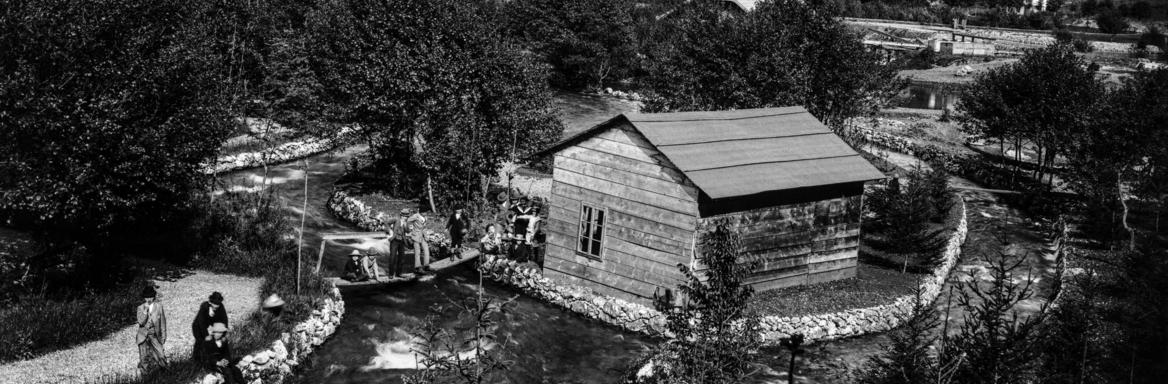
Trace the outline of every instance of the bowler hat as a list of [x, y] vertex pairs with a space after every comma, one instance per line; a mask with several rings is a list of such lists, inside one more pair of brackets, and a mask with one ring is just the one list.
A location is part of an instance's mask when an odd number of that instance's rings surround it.
[[155, 298], [157, 294], [155, 288], [152, 286], [147, 286], [143, 289], [142, 293], [142, 297], [145, 298]]
[[222, 304], [224, 299], [221, 293], [216, 291], [212, 293], [209, 297], [209, 302], [214, 303], [212, 304], [220, 305]]

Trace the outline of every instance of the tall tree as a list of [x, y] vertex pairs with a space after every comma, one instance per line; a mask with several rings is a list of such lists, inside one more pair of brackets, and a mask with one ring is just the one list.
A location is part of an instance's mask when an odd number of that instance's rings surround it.
[[555, 85], [572, 89], [588, 88], [599, 88], [624, 76], [635, 55], [633, 48], [633, 20], [630, 12], [634, 6], [630, 0], [587, 0], [571, 1], [549, 0], [519, 0], [507, 4], [506, 16], [510, 33], [524, 41], [536, 52], [542, 55], [554, 69], [552, 81]]
[[997, 139], [1003, 142], [1011, 142], [1015, 148], [1015, 161], [1021, 161], [1023, 149], [1033, 149], [1037, 154], [1038, 165], [1033, 176], [1041, 181], [1056, 158], [1067, 150], [1072, 138], [1087, 130], [1104, 94], [1104, 86], [1087, 67], [1086, 63], [1067, 44], [1058, 44], [1031, 51], [1016, 63], [992, 69], [979, 75], [971, 86], [965, 87], [957, 104], [958, 117], [965, 131], [976, 137]]
[[650, 111], [716, 110], [804, 105], [817, 117], [837, 129], [846, 120], [875, 110], [898, 89], [894, 68], [881, 63], [876, 55], [867, 51], [858, 38], [839, 21], [834, 4], [793, 0], [761, 1], [753, 12], [726, 18], [716, 5], [706, 1], [695, 1], [671, 16], [686, 19], [674, 21], [676, 42], [658, 53], [662, 56], [650, 66], [646, 84], [654, 94], [644, 108]]
[[503, 160], [515, 153], [522, 155], [557, 140], [563, 128], [555, 117], [544, 71], [514, 45], [501, 38], [494, 24], [480, 13], [477, 5], [455, 0], [389, 1], [359, 0], [332, 0], [324, 2], [308, 16], [307, 46], [312, 61], [310, 65], [322, 87], [321, 100], [326, 104], [325, 115], [334, 122], [354, 124], [362, 128], [379, 163], [408, 170], [388, 177], [414, 177], [414, 185], [433, 185], [435, 197], [442, 203], [465, 202], [478, 195], [482, 177], [494, 175]]
[[99, 251], [112, 235], [129, 233], [164, 220], [188, 205], [188, 194], [206, 187], [202, 164], [214, 155], [231, 128], [226, 100], [231, 97], [227, 81], [206, 41], [208, 30], [194, 17], [202, 12], [196, 5], [178, 1], [92, 1], [54, 0], [7, 2], [0, 18], [0, 50], [6, 52], [0, 60], [0, 175], [0, 209], [87, 243]]

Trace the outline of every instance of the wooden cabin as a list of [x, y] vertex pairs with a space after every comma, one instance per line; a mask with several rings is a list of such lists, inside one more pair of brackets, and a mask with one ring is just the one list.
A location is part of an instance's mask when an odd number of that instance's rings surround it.
[[546, 149], [536, 156], [554, 155], [553, 182], [548, 214], [545, 276], [561, 282], [589, 287], [599, 293], [644, 303], [684, 282], [678, 264], [699, 268], [694, 251], [702, 232], [716, 220], [727, 220], [742, 237], [744, 260], [760, 260], [763, 266], [746, 279], [748, 283], [761, 290], [855, 277], [864, 182], [886, 177], [801, 106], [729, 111], [620, 115]]

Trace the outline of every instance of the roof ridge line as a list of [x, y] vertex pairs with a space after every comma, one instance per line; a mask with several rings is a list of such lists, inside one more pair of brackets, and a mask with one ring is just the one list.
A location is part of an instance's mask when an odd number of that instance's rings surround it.
[[723, 139], [717, 140], [672, 144], [661, 144], [663, 145], [654, 144], [657, 148], [664, 147], [690, 145], [704, 144], [734, 141], [748, 141], [769, 139], [786, 138], [808, 136], [831, 134], [835, 134], [829, 130], [823, 132], [805, 133], [781, 136], [754, 137], [750, 138]]
[[739, 167], [752, 165], [771, 164], [804, 161], [829, 159], [851, 157], [863, 157], [857, 153], [852, 154], [811, 158], [798, 159], [779, 161], [774, 161], [750, 163], [738, 164], [723, 166], [707, 168], [684, 170], [682, 170], [683, 174], [686, 172], [692, 172], [721, 169]]
[[[633, 113], [622, 114], [632, 123], [643, 122], [674, 122], [697, 121], [717, 121], [740, 120], [769, 117], [803, 114], [811, 114], [805, 109], [801, 112], [796, 112], [778, 113], [761, 115], [730, 118], [699, 118], [689, 119], [667, 120], [638, 120], [628, 119], [629, 115], [645, 115], [647, 114]], [[673, 114], [671, 113], [654, 113], [657, 114]], [[707, 111], [692, 111], [695, 112], [709, 112]], [[687, 113], [685, 112], [675, 112], [678, 113]]]

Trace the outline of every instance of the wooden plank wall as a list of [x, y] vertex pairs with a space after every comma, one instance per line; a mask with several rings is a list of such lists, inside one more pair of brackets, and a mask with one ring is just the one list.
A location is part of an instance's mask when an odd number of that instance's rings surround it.
[[[566, 283], [590, 287], [597, 292], [647, 304], [657, 289], [669, 288], [675, 290], [682, 277], [676, 266], [680, 263], [689, 263], [694, 231], [698, 221], [697, 203], [698, 189], [673, 167], [642, 137], [629, 126], [620, 126], [607, 130], [555, 154], [552, 191], [547, 225], [548, 245], [544, 268], [545, 276]], [[581, 203], [605, 209], [607, 213], [602, 255], [598, 260], [576, 254]]]
[[857, 195], [806, 203], [787, 205], [721, 215], [702, 219], [701, 228], [708, 228], [717, 220], [727, 220], [740, 235], [743, 254], [742, 262], [761, 261], [762, 267], [745, 280], [758, 291], [855, 277], [856, 272], [860, 227], [861, 197]]

